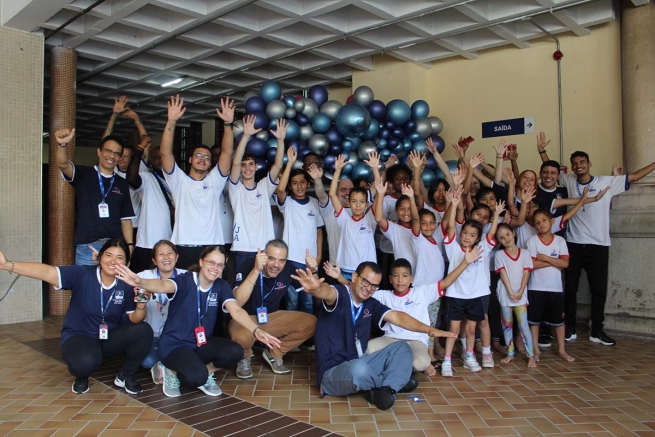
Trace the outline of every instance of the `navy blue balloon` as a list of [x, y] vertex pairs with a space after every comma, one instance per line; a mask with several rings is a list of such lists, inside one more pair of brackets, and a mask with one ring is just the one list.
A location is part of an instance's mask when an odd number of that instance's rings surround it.
[[328, 91], [324, 86], [320, 85], [313, 85], [308, 91], [307, 95], [310, 99], [314, 100], [319, 108], [328, 100]]
[[387, 140], [381, 138], [377, 140], [377, 145], [379, 149], [386, 149], [388, 144], [387, 145]]
[[296, 100], [294, 96], [288, 95], [286, 96], [285, 96], [283, 100], [288, 109], [289, 108], [293, 108]]
[[388, 120], [386, 121], [385, 122], [385, 128], [390, 129], [388, 130], [393, 130], [396, 126], [395, 122], [392, 120]]
[[432, 170], [426, 169], [425, 169], [421, 175], [421, 177], [425, 186], [428, 187], [434, 182], [437, 178]]
[[327, 114], [319, 113], [312, 118], [311, 123], [313, 129], [315, 133], [321, 133], [321, 134], [325, 133], [330, 129], [332, 125], [332, 120]]
[[326, 133], [325, 131], [325, 136], [327, 137], [329, 142], [332, 144], [339, 144], [343, 141], [343, 137], [340, 132], [339, 132], [335, 126], [332, 126]]
[[370, 124], [366, 132], [362, 135], [362, 139], [366, 141], [375, 139], [378, 135], [380, 130], [379, 124], [376, 120], [372, 119]]
[[428, 153], [426, 159], [426, 168], [433, 171], [437, 169], [438, 165], [434, 157], [431, 153]]
[[379, 121], [383, 121], [385, 118], [387, 109], [385, 104], [379, 100], [375, 100], [369, 104], [368, 109], [371, 115], [371, 117]]
[[358, 162], [353, 168], [350, 174], [352, 179], [362, 178], [368, 181], [373, 177], [371, 169], [367, 164], [363, 162]]
[[270, 163], [272, 164], [275, 160], [277, 149], [276, 147], [272, 147], [266, 150], [266, 160]]
[[335, 125], [341, 134], [347, 137], [357, 137], [363, 134], [368, 129], [370, 122], [370, 115], [367, 109], [363, 105], [353, 102], [347, 104], [340, 109], [335, 118]]
[[265, 141], [255, 137], [252, 137], [248, 143], [247, 143], [245, 151], [250, 154], [256, 157], [262, 157], [266, 156], [266, 154], [268, 147], [268, 143]]
[[421, 135], [417, 132], [413, 132], [409, 134], [409, 137], [412, 142], [413, 142], [417, 141], [422, 140]]
[[405, 134], [404, 130], [401, 128], [397, 127], [393, 129], [393, 136], [400, 139], [404, 138]]
[[235, 138], [235, 141], [237, 145], [241, 140], [243, 135], [243, 132], [242, 132], [238, 134], [237, 134]]
[[328, 154], [323, 156], [323, 168], [330, 172], [334, 172], [334, 166], [337, 154]]
[[307, 146], [306, 142], [303, 141], [298, 139], [295, 139], [288, 142], [288, 146], [293, 146], [296, 151], [297, 151], [303, 148], [307, 148]]
[[302, 160], [305, 156], [311, 152], [311, 151], [308, 147], [304, 147], [300, 149], [299, 149], [297, 153], [297, 158], [298, 160]]
[[261, 97], [253, 96], [248, 99], [245, 103], [245, 107], [246, 113], [252, 114], [258, 112], [264, 112], [266, 108], [266, 104]]
[[288, 125], [285, 138], [286, 141], [290, 141], [298, 139], [300, 132], [299, 126], [298, 125], [295, 121], [291, 120], [287, 120]]
[[394, 149], [400, 144], [400, 140], [396, 138], [391, 138], [387, 140], [387, 141], [389, 149]]
[[445, 141], [438, 135], [433, 135], [429, 138], [431, 138], [437, 149], [437, 152], [441, 154], [445, 149]]
[[256, 117], [255, 123], [254, 125], [255, 129], [267, 129], [269, 125], [269, 120], [267, 116], [264, 112], [252, 112], [254, 113], [250, 113]]
[[268, 147], [271, 148], [277, 148], [277, 138], [276, 138], [272, 136], [267, 140]]
[[348, 152], [352, 150], [354, 146], [352, 141], [348, 139], [345, 139], [341, 144], [342, 149], [344, 152]]
[[429, 116], [430, 108], [427, 102], [423, 100], [417, 100], [412, 104], [411, 109], [411, 117], [414, 119], [422, 118], [426, 118]]
[[273, 81], [270, 80], [263, 83], [260, 90], [260, 95], [262, 99], [266, 104], [274, 100], [279, 100], [281, 97], [281, 89], [280, 85]]
[[358, 137], [350, 137], [352, 138], [348, 138], [352, 143], [353, 144], [353, 148], [357, 148], [361, 145], [362, 141], [362, 139]]
[[391, 136], [391, 132], [389, 129], [385, 128], [384, 128], [380, 130], [379, 134], [379, 138], [386, 140], [389, 140]]
[[329, 148], [329, 153], [335, 155], [339, 155], [341, 152], [342, 148], [340, 144], [331, 144]]
[[414, 142], [412, 146], [413, 150], [419, 153], [429, 153], [425, 142], [421, 140]]
[[268, 165], [266, 161], [262, 158], [255, 158], [255, 162], [257, 167], [256, 174], [256, 178], [260, 178], [264, 177], [267, 172], [268, 168]]
[[387, 104], [387, 109], [386, 120], [393, 120], [396, 125], [402, 125], [408, 121], [411, 117], [411, 110], [409, 105], [405, 102], [401, 100], [397, 99], [393, 100]]
[[416, 121], [411, 119], [407, 121], [404, 126], [403, 126], [406, 133], [413, 133], [416, 129]]
[[269, 119], [268, 128], [270, 130], [276, 130], [276, 128], [277, 124], [275, 119], [271, 119], [270, 121]]
[[346, 163], [342, 169], [342, 175], [350, 175], [354, 166], [352, 163], [348, 162], [349, 163]]
[[380, 150], [380, 158], [382, 162], [386, 162], [392, 154], [392, 152], [391, 151], [387, 149], [382, 149], [384, 150]]
[[309, 124], [309, 118], [303, 114], [299, 112], [298, 112], [295, 118], [295, 120], [298, 124], [300, 126], [305, 126]]

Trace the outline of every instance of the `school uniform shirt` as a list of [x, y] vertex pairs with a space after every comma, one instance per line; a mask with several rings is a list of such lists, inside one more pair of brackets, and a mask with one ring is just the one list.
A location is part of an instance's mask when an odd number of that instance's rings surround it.
[[[519, 248], [527, 249], [527, 241], [532, 237], [538, 234], [538, 232], [533, 225], [526, 220], [521, 226], [515, 228], [516, 238], [516, 243]], [[557, 235], [558, 231], [559, 232], [565, 231], [567, 227], [567, 222], [562, 220], [562, 216], [560, 216], [555, 218], [553, 224], [551, 228], [551, 232]], [[509, 223], [511, 227], [512, 222], [516, 218], [512, 218]]]
[[[329, 260], [332, 265], [334, 265], [336, 260], [341, 236], [341, 228], [337, 222], [334, 207], [329, 197], [325, 205], [319, 205], [319, 211], [324, 221], [327, 234], [327, 240], [329, 252]], [[342, 214], [352, 215], [350, 208], [343, 208]]]
[[[324, 301], [321, 306], [317, 322], [315, 339], [316, 345], [317, 380], [319, 388], [323, 377], [326, 371], [345, 362], [359, 358], [358, 352], [356, 347], [355, 338], [359, 339], [362, 352], [366, 351], [371, 332], [371, 326], [375, 324], [383, 330], [384, 326], [383, 318], [385, 314], [392, 310], [375, 299], [370, 298], [363, 302], [361, 312], [354, 324], [351, 308], [351, 296], [348, 286], [336, 285], [332, 286], [337, 292], [337, 299], [333, 307], [328, 307]], [[356, 316], [360, 307], [353, 307]]]
[[[76, 194], [77, 216], [77, 222], [73, 244], [77, 245], [91, 243], [104, 238], [110, 238], [124, 239], [121, 220], [131, 219], [135, 217], [129, 192], [129, 187], [127, 181], [114, 173], [110, 176], [100, 173], [97, 166], [90, 167], [81, 165], [76, 165], [69, 161], [73, 168], [73, 175], [70, 180], [61, 172], [63, 179], [74, 187]], [[106, 196], [104, 200], [108, 207], [109, 217], [100, 218], [99, 206], [102, 200], [99, 177], [102, 182]]]
[[[169, 302], [168, 294], [152, 294], [146, 305], [147, 312], [145, 322], [149, 324], [153, 329], [154, 337], [160, 337], [166, 320], [168, 316]], [[156, 269], [146, 270], [136, 274], [143, 279], [161, 279], [158, 270]], [[173, 278], [187, 271], [186, 270], [174, 268]]]
[[[518, 292], [522, 282], [524, 271], [532, 272], [534, 270], [531, 256], [527, 250], [518, 248], [518, 252], [515, 258], [508, 254], [505, 249], [500, 249], [495, 254], [495, 271], [499, 274], [503, 269], [507, 273], [512, 290], [512, 294]], [[527, 286], [520, 300], [516, 302], [509, 298], [509, 294], [502, 280], [498, 280], [497, 293], [499, 302], [501, 306], [511, 307], [516, 306], [528, 304], [527, 295]]]
[[611, 201], [614, 196], [629, 190], [628, 176], [593, 176], [590, 182], [586, 184], [579, 183], [576, 176], [572, 174], [560, 174], [559, 182], [566, 187], [571, 198], [580, 198], [586, 186], [589, 186], [588, 197], [594, 197], [603, 189], [611, 187], [601, 200], [584, 205], [569, 221], [566, 240], [573, 243], [582, 244], [591, 244], [610, 247], [611, 243], [609, 230], [610, 220], [610, 211]]
[[82, 335], [94, 339], [99, 339], [99, 328], [103, 318], [103, 307], [105, 308], [104, 321], [108, 326], [110, 337], [112, 330], [122, 323], [124, 315], [135, 311], [134, 292], [133, 288], [121, 280], [115, 280], [109, 287], [101, 283], [100, 267], [74, 265], [70, 266], [56, 267], [59, 278], [59, 286], [53, 287], [57, 290], [62, 289], [71, 290], [71, 300], [64, 321], [61, 336], [60, 345], [73, 336]]
[[[556, 292], [563, 292], [563, 287], [561, 270], [553, 266], [549, 266], [544, 268], [534, 270], [531, 274], [527, 289], [532, 290]], [[563, 238], [553, 234], [553, 239], [547, 244], [542, 240], [541, 236], [538, 234], [529, 239], [527, 243], [527, 248], [534, 262], [537, 258], [537, 254], [543, 254], [555, 258], [568, 258], [569, 254], [566, 242]]]
[[387, 228], [385, 229], [380, 226], [380, 229], [382, 233], [391, 244], [393, 249], [394, 259], [404, 258], [409, 261], [412, 267], [412, 271], [415, 271], [416, 267], [416, 259], [412, 237], [412, 229], [402, 224], [395, 223], [387, 219]]
[[[490, 294], [489, 283], [489, 276], [488, 257], [497, 244], [495, 239], [491, 238], [486, 234], [477, 245], [482, 246], [483, 250], [482, 258], [468, 265], [464, 271], [446, 291], [446, 296], [462, 299], [472, 299]], [[449, 239], [447, 235], [444, 240], [444, 243], [449, 261], [449, 273], [455, 270], [464, 259], [466, 252], [460, 245], [455, 237]]]
[[164, 170], [164, 176], [173, 195], [175, 210], [175, 222], [171, 238], [172, 242], [177, 245], [221, 245], [225, 243], [222, 232], [219, 199], [227, 180], [227, 176], [221, 173], [218, 165], [208, 172], [202, 180], [196, 180], [186, 174], [175, 164], [170, 174]]
[[[142, 200], [142, 195], [135, 190], [129, 187], [130, 196], [132, 204], [135, 217], [131, 219], [134, 228], [137, 228], [140, 215], [141, 206]], [[139, 166], [139, 172], [145, 172], [149, 170], [145, 163], [141, 159]], [[126, 172], [121, 171], [117, 165], [114, 170], [114, 173], [126, 179]]]
[[[427, 284], [410, 288], [403, 294], [396, 294], [391, 290], [377, 290], [373, 296], [374, 300], [375, 299], [392, 310], [401, 311], [427, 325], [431, 325], [428, 310], [428, 306], [439, 299], [441, 292], [441, 282]], [[397, 339], [409, 341], [413, 340], [420, 341], [427, 346], [429, 338], [427, 334], [418, 332], [410, 331], [392, 324], [386, 324], [383, 328], [386, 336]]]
[[[172, 203], [174, 203], [171, 190], [164, 178], [159, 175], [147, 171], [139, 173], [142, 182], [140, 187], [135, 191], [141, 194], [142, 198], [141, 212], [139, 218], [136, 246], [141, 248], [152, 249], [157, 242], [161, 240], [171, 240], [172, 230], [170, 215], [170, 210], [165, 196], [168, 196]], [[163, 192], [157, 179], [161, 177], [161, 182], [165, 188]]]
[[271, 205], [271, 198], [277, 187], [277, 183], [271, 180], [270, 174], [263, 178], [251, 189], [246, 188], [240, 179], [235, 183], [230, 180], [228, 184], [228, 192], [234, 215], [232, 251], [255, 252], [258, 248], [263, 249], [266, 243], [275, 238]]
[[220, 216], [221, 228], [223, 234], [223, 238], [226, 244], [231, 244], [233, 236], [234, 215], [232, 209], [231, 203], [227, 191], [227, 183], [226, 186], [222, 192], [219, 198], [219, 212]]
[[[398, 198], [394, 196], [390, 195], [385, 195], [383, 199], [383, 217], [389, 220], [398, 221], [398, 216], [396, 210], [396, 205]], [[382, 234], [376, 234], [376, 242], [382, 252], [390, 254], [394, 254], [394, 248], [393, 244], [386, 235]]]
[[306, 250], [309, 249], [311, 256], [318, 257], [317, 234], [317, 230], [325, 227], [323, 219], [319, 212], [319, 207], [316, 199], [309, 197], [301, 200], [293, 198], [292, 196], [287, 196], [283, 204], [276, 198], [278, 207], [284, 217], [284, 223], [283, 240], [287, 243], [289, 250], [287, 259], [301, 264], [305, 264]]
[[[280, 309], [280, 304], [282, 300], [286, 295], [288, 289], [292, 282], [291, 275], [296, 273], [291, 262], [287, 262], [284, 267], [275, 278], [263, 276], [261, 276], [262, 282], [260, 282], [260, 277], [256, 280], [249, 298], [243, 306], [243, 309], [251, 316], [257, 315], [257, 308], [263, 306], [267, 307], [267, 313], [270, 314]], [[254, 267], [255, 261], [251, 260], [244, 261], [237, 272], [233, 286], [233, 290], [240, 286]], [[299, 293], [302, 288], [296, 289]]]
[[163, 359], [175, 349], [181, 347], [197, 350], [198, 348], [196, 341], [195, 330], [198, 326], [198, 294], [200, 298], [200, 308], [201, 324], [204, 328], [206, 338], [212, 337], [219, 309], [226, 313], [225, 303], [231, 300], [236, 301], [227, 282], [221, 279], [215, 280], [209, 289], [201, 289], [198, 284], [198, 273], [187, 272], [167, 280], [175, 284], [176, 290], [172, 297], [169, 297], [169, 313], [160, 337], [160, 355]]
[[337, 257], [341, 268], [351, 271], [354, 271], [361, 262], [368, 261], [376, 262], [377, 260], [374, 239], [374, 234], [377, 224], [373, 214], [370, 209], [359, 219], [355, 219], [350, 215], [344, 212], [344, 207], [335, 213], [337, 222], [341, 229], [341, 237], [338, 248]]
[[569, 197], [567, 188], [561, 186], [557, 186], [550, 190], [546, 189], [539, 183], [537, 186], [537, 195], [535, 200], [540, 209], [550, 210], [554, 217], [558, 217], [564, 215], [567, 211], [567, 206], [562, 206], [558, 208], [553, 208], [553, 202], [558, 199], [564, 199]]
[[444, 234], [442, 226], [438, 225], [433, 234], [432, 239], [427, 238], [419, 231], [418, 235], [412, 234], [412, 242], [414, 254], [416, 261], [414, 273], [414, 285], [435, 284], [444, 278], [445, 264], [441, 248], [444, 240]]

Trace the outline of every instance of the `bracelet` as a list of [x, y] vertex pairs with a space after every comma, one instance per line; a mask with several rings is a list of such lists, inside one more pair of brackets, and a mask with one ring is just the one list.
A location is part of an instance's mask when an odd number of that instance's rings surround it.
[[496, 155], [496, 158], [499, 159], [504, 158], [504, 156], [502, 155]]
[[234, 123], [235, 122], [231, 122], [227, 123], [224, 123], [224, 127], [233, 127]]
[[127, 243], [128, 248], [129, 246], [133, 246], [134, 248], [135, 244], [133, 243]]
[[11, 265], [11, 269], [9, 273], [12, 274], [13, 274], [15, 265], [15, 261], [11, 261], [12, 267]]
[[138, 119], [136, 122], [135, 120], [135, 125], [137, 125], [141, 124], [141, 123]]
[[546, 150], [539, 150], [538, 153], [541, 154], [545, 154], [546, 152]]
[[253, 337], [256, 337], [256, 333], [258, 330], [262, 330], [261, 329], [260, 327], [256, 327], [252, 332]]
[[142, 153], [145, 151], [145, 148], [139, 145], [137, 147], [136, 145], [136, 150]]
[[310, 268], [311, 273], [313, 274], [317, 274], [318, 270], [319, 270], [317, 266], [314, 270], [311, 270]]
[[252, 284], [254, 287], [256, 284], [256, 283], [250, 280], [248, 276], [246, 276], [246, 280]]
[[59, 144], [60, 147], [65, 147], [63, 148], [67, 147], [68, 143], [63, 143], [65, 144]]

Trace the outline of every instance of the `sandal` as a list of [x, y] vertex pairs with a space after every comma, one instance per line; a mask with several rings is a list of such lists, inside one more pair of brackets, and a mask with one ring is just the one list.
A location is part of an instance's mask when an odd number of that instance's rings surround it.
[[441, 368], [442, 360], [434, 360], [436, 361], [431, 361], [431, 365], [433, 366], [435, 370], [440, 370]]

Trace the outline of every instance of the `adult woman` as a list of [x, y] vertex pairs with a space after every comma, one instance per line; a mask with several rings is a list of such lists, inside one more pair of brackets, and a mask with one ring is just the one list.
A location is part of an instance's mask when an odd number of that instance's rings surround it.
[[[111, 239], [103, 245], [98, 255], [98, 266], [74, 266], [56, 267], [39, 263], [9, 261], [0, 251], [0, 269], [47, 282], [58, 288], [72, 290], [71, 302], [63, 324], [60, 344], [63, 360], [67, 362], [69, 371], [76, 378], [71, 390], [78, 394], [88, 392], [88, 379], [101, 365], [105, 358], [124, 355], [124, 363], [114, 382], [117, 386], [122, 387], [130, 394], [138, 394], [143, 390], [133, 376], [150, 349], [153, 335], [150, 325], [141, 322], [146, 318], [146, 303], [135, 303], [134, 289], [124, 282], [115, 278], [117, 268], [129, 262], [129, 249], [123, 240]], [[124, 314], [128, 315], [130, 321], [123, 321]]]
[[219, 246], [209, 246], [201, 253], [198, 266], [191, 267], [188, 272], [166, 280], [141, 278], [124, 266], [117, 266], [119, 277], [129, 284], [147, 289], [151, 292], [168, 294], [169, 302], [169, 315], [159, 340], [159, 349], [162, 362], [165, 366], [163, 390], [164, 394], [170, 397], [180, 396], [179, 386], [180, 382], [186, 386], [196, 388], [211, 396], [217, 396], [223, 393], [214, 380], [213, 373], [220, 368], [230, 368], [236, 365], [243, 356], [243, 348], [237, 343], [227, 339], [212, 336], [220, 304], [224, 312], [228, 312], [235, 321], [250, 330], [257, 339], [272, 348], [280, 346], [280, 341], [262, 330], [237, 303], [227, 282], [220, 279], [227, 258], [224, 249]]

